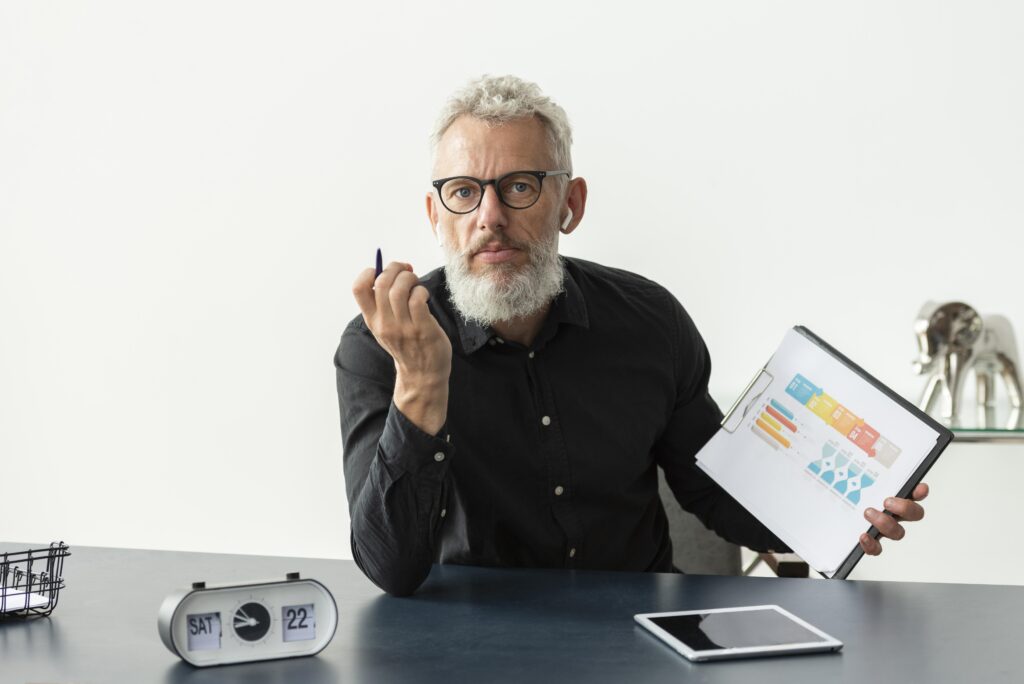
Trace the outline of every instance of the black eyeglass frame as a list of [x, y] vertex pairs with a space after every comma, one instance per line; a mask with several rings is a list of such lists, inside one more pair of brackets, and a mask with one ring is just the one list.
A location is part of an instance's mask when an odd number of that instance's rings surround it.
[[[508, 173], [496, 178], [484, 180], [469, 176], [456, 176], [433, 180], [431, 184], [437, 191], [439, 199], [446, 210], [452, 213], [462, 215], [471, 213], [480, 207], [487, 185], [493, 185], [497, 196], [500, 202], [511, 209], [528, 209], [539, 201], [543, 188], [543, 181], [545, 177], [561, 175], [571, 176], [571, 171], [566, 170], [536, 171], [521, 170]], [[509, 204], [502, 195], [499, 183], [508, 177], [522, 174], [531, 175], [538, 179], [539, 186], [537, 197], [529, 205], [520, 207]], [[462, 179], [475, 182], [480, 188], [480, 194], [478, 202], [472, 209], [465, 211], [455, 211], [449, 208], [445, 202], [441, 190], [442, 186], [446, 183], [458, 179]]]

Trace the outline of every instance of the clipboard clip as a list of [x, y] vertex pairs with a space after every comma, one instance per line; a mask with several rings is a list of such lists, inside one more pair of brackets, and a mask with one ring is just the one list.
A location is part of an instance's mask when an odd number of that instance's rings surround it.
[[[720, 423], [722, 429], [729, 433], [733, 433], [746, 417], [751, 408], [764, 393], [771, 384], [775, 378], [765, 368], [761, 368], [734, 403]], [[740, 406], [744, 407], [739, 415], [735, 415]]]

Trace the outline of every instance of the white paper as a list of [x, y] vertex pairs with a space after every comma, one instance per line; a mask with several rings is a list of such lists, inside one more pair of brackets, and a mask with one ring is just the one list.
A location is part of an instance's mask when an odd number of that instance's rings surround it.
[[48, 598], [42, 595], [30, 592], [27, 596], [28, 602], [26, 606], [26, 596], [24, 592], [24, 587], [18, 588], [7, 587], [9, 588], [0, 588], [0, 606], [4, 612], [13, 612], [25, 610], [29, 608], [33, 608], [46, 606], [50, 602]]
[[765, 369], [767, 374], [746, 394], [724, 430], [719, 430], [697, 455], [698, 465], [816, 570], [832, 575], [858, 544], [859, 535], [870, 527], [863, 514], [868, 506], [882, 511], [885, 497], [896, 495], [936, 445], [939, 434], [796, 330], [790, 330]]

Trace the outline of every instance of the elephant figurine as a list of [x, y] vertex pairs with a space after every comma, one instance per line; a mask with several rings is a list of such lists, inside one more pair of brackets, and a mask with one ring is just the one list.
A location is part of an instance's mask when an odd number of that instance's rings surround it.
[[[1022, 396], [1016, 340], [1009, 320], [999, 315], [980, 316], [975, 309], [962, 302], [937, 303], [929, 301], [921, 309], [915, 322], [915, 330], [920, 354], [912, 365], [918, 375], [929, 374], [919, 407], [954, 428], [960, 425], [959, 411], [962, 401], [962, 391], [968, 372], [974, 370], [977, 386], [978, 428], [993, 428], [995, 419], [995, 379], [997, 375], [1002, 379], [1010, 405], [1010, 413], [1006, 429], [1017, 428], [1020, 418]], [[937, 414], [931, 411], [941, 400], [941, 409]]]

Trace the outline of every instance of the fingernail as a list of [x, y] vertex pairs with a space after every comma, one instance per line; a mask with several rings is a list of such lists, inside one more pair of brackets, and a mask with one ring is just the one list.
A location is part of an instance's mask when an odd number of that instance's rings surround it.
[[891, 508], [894, 504], [894, 499], [892, 498], [887, 498], [884, 503], [885, 507], [887, 508]]
[[865, 517], [870, 517], [875, 515], [876, 513], [875, 509], [868, 507], [865, 511]]

